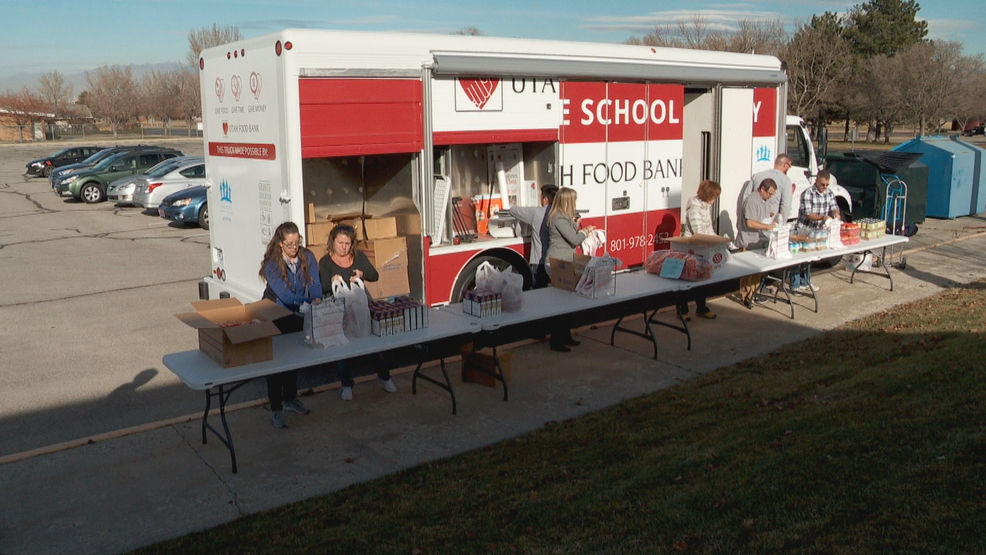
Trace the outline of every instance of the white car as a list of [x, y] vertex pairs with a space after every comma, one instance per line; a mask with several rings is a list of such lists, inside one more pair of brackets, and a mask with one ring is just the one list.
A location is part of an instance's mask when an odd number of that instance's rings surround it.
[[156, 172], [151, 172], [138, 178], [136, 182], [132, 200], [133, 205], [140, 208], [157, 210], [162, 200], [169, 195], [186, 188], [206, 184], [206, 178], [204, 158], [199, 157], [192, 159], [187, 159], [176, 165], [165, 167]]
[[148, 175], [164, 175], [174, 169], [179, 165], [192, 161], [199, 161], [203, 159], [201, 156], [180, 156], [182, 157], [171, 158], [163, 161], [143, 173], [126, 176], [112, 182], [107, 186], [106, 195], [108, 200], [123, 206], [132, 204], [132, 197], [135, 190], [138, 179]]

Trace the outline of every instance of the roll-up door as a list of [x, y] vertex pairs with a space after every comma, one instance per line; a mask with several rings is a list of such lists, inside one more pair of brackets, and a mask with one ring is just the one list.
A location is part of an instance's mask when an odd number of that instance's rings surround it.
[[423, 147], [422, 92], [420, 79], [360, 79], [304, 78], [299, 80], [299, 91], [303, 158], [316, 158], [342, 156], [420, 152]]

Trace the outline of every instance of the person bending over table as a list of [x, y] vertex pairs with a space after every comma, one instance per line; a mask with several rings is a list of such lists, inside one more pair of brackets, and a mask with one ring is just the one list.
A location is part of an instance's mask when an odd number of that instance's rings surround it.
[[[771, 201], [772, 197], [777, 193], [777, 184], [770, 177], [762, 180], [758, 188], [745, 199], [739, 219], [739, 231], [735, 244], [743, 250], [758, 248], [764, 245], [766, 238], [766, 233], [775, 227], [774, 220], [776, 215], [775, 206]], [[747, 309], [753, 309], [754, 300], [762, 278], [761, 273], [741, 278], [740, 291], [743, 304]]]
[[[356, 249], [355, 229], [349, 225], [341, 224], [334, 227], [330, 233], [328, 253], [318, 262], [318, 269], [322, 288], [328, 296], [332, 296], [332, 283], [341, 281], [347, 288], [353, 279], [374, 282], [379, 279], [379, 274], [362, 251]], [[342, 384], [341, 397], [344, 401], [352, 401], [354, 383], [350, 363], [346, 361], [338, 361], [337, 366], [337, 374]], [[387, 392], [394, 393], [397, 389], [390, 377], [390, 372], [381, 354], [365, 356], [377, 370], [378, 380]]]
[[539, 206], [535, 207], [512, 206], [509, 210], [509, 214], [521, 222], [532, 227], [531, 238], [531, 246], [529, 262], [533, 279], [533, 289], [548, 287], [550, 281], [546, 269], [547, 260], [546, 249], [548, 242], [548, 225], [547, 218], [554, 198], [558, 190], [558, 186], [551, 184], [542, 185]]
[[[573, 261], [576, 247], [584, 241], [588, 234], [595, 230], [594, 226], [586, 226], [580, 231], [578, 227], [580, 218], [577, 214], [576, 207], [577, 194], [574, 188], [564, 187], [558, 190], [548, 214], [548, 242], [547, 259], [555, 258], [560, 260]], [[562, 352], [569, 352], [571, 346], [576, 346], [581, 343], [572, 337], [570, 329], [566, 326], [558, 326], [552, 331], [549, 343], [551, 350]], [[549, 263], [548, 268], [549, 278], [551, 271]]]
[[[816, 177], [814, 186], [804, 191], [800, 198], [799, 225], [814, 229], [822, 229], [830, 219], [841, 219], [841, 214], [834, 193], [828, 189], [831, 176], [827, 170], [820, 170]], [[799, 292], [818, 291], [819, 287], [811, 283], [811, 267], [810, 262], [799, 266], [797, 271], [791, 274], [791, 289]]]
[[[264, 297], [296, 313], [289, 316], [275, 320], [274, 323], [282, 333], [292, 333], [302, 331], [304, 326], [303, 318], [297, 314], [302, 304], [316, 302], [322, 298], [322, 289], [318, 274], [318, 266], [313, 253], [301, 245], [301, 237], [298, 226], [292, 222], [285, 222], [277, 227], [267, 247], [260, 269], [260, 276], [266, 283]], [[287, 426], [283, 416], [283, 409], [304, 415], [310, 412], [297, 398], [297, 370], [266, 376], [272, 423], [275, 428], [283, 428]]]
[[[692, 197], [687, 201], [684, 227], [682, 237], [688, 237], [696, 234], [717, 235], [713, 227], [713, 204], [721, 193], [721, 187], [716, 181], [706, 180], [700, 183], [696, 196]], [[708, 308], [705, 296], [695, 298], [696, 314], [702, 318], [714, 319], [718, 316]], [[687, 301], [680, 301], [677, 306], [678, 313], [683, 320], [689, 321], [689, 310]]]

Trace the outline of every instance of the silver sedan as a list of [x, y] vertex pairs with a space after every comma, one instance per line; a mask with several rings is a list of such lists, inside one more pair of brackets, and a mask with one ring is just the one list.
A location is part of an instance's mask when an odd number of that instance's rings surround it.
[[137, 207], [156, 210], [165, 197], [182, 189], [206, 184], [205, 164], [203, 158], [195, 156], [195, 159], [187, 159], [176, 165], [166, 167], [156, 172], [149, 172], [145, 175], [138, 177], [132, 199], [133, 205]]

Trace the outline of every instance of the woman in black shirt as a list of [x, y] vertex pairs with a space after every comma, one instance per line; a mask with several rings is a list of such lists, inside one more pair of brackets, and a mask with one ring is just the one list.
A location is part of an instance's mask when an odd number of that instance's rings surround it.
[[[379, 280], [379, 275], [364, 253], [355, 248], [356, 239], [353, 227], [343, 224], [334, 227], [329, 236], [329, 252], [318, 262], [319, 274], [324, 296], [332, 296], [332, 284], [337, 281], [342, 282], [347, 288], [350, 281], [356, 278], [372, 282]], [[377, 368], [378, 379], [385, 390], [392, 393], [397, 391], [382, 355], [367, 355], [368, 362]], [[346, 401], [352, 400], [353, 396], [352, 390], [354, 383], [350, 366], [346, 361], [338, 361], [337, 366], [337, 374], [342, 384], [341, 398]]]

